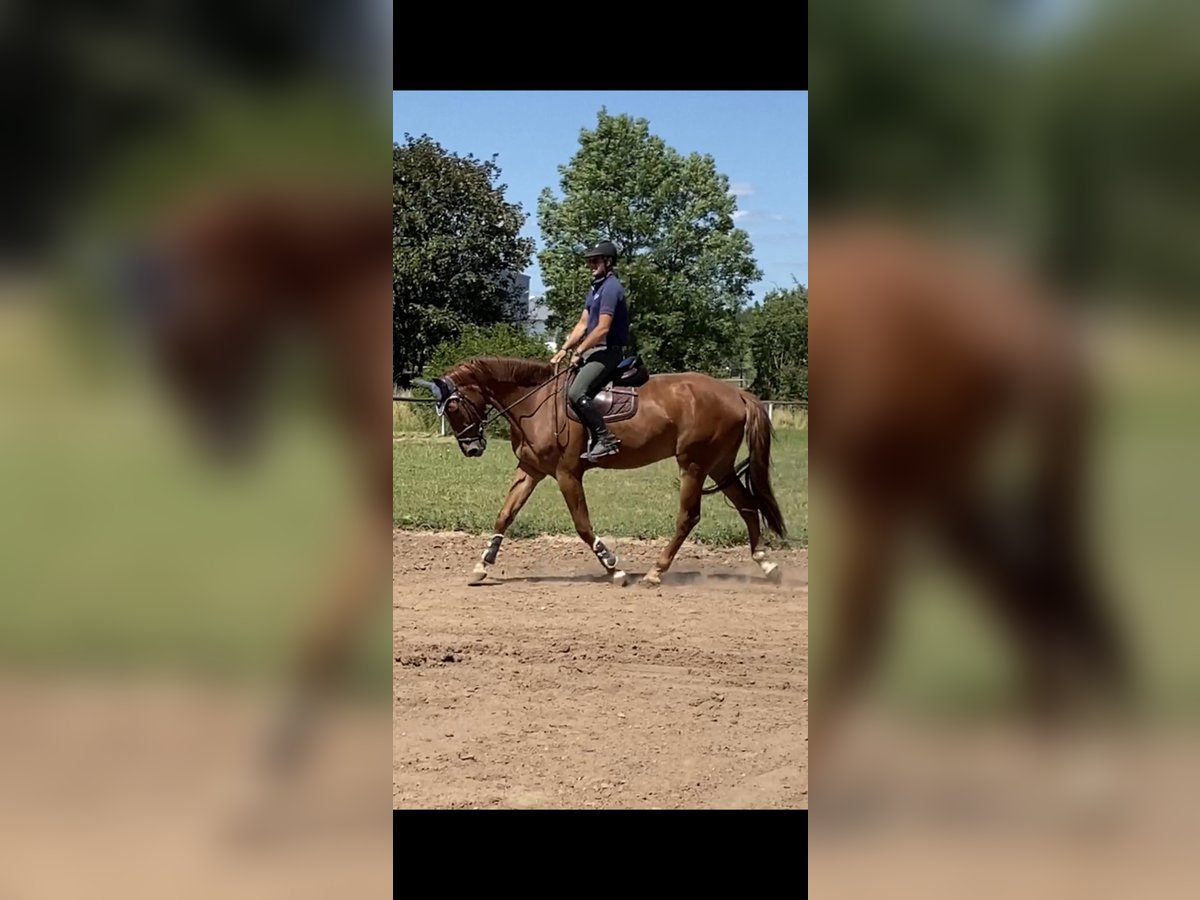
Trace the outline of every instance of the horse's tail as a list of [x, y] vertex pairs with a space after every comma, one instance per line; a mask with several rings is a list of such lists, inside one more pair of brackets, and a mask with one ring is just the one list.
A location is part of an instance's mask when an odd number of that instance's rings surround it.
[[757, 397], [745, 391], [740, 391], [747, 410], [747, 441], [749, 449], [747, 486], [768, 528], [780, 537], [786, 537], [786, 526], [770, 483], [770, 463], [771, 443], [774, 430], [763, 404]]

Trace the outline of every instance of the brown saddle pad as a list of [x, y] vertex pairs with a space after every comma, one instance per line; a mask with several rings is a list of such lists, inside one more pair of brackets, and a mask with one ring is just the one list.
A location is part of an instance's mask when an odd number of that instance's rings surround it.
[[[618, 422], [634, 417], [638, 408], [638, 389], [631, 387], [613, 387], [610, 381], [592, 400], [606, 422]], [[571, 403], [566, 403], [568, 416], [571, 420], [580, 421]], [[568, 389], [576, 376], [572, 375], [567, 385]]]

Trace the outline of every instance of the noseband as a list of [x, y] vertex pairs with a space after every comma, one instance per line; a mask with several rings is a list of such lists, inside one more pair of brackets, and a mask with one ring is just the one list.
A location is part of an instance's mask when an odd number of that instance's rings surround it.
[[435, 401], [435, 409], [439, 417], [443, 417], [448, 404], [453, 400], [458, 400], [466, 404], [474, 415], [474, 421], [470, 422], [455, 434], [456, 439], [461, 442], [468, 431], [473, 428], [478, 430], [477, 435], [472, 436], [486, 443], [486, 437], [484, 433], [486, 422], [483, 413], [472, 400], [461, 392], [450, 378], [444, 379], [453, 389], [440, 404]]

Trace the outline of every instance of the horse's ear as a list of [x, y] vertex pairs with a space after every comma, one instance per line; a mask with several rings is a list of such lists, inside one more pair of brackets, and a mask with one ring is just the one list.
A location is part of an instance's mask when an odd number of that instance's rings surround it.
[[440, 403], [445, 403], [447, 399], [452, 395], [453, 389], [447, 380], [439, 376], [433, 379], [433, 390]]
[[433, 381], [429, 381], [421, 379], [413, 379], [412, 383], [425, 388], [431, 392], [434, 396], [436, 401], [440, 404], [444, 402], [451, 392], [441, 378], [434, 378]]

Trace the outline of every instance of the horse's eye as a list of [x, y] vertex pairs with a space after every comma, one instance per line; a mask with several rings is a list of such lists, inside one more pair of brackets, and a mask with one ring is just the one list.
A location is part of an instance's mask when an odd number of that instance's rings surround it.
[[459, 401], [455, 398], [451, 398], [447, 403], [445, 408], [447, 412], [452, 411], [452, 410], [456, 411], [459, 405]]

